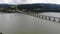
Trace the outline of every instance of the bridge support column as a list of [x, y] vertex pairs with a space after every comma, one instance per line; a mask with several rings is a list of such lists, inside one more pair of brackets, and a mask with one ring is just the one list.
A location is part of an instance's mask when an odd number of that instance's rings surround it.
[[40, 16], [39, 17], [40, 19]]
[[50, 18], [49, 16], [49, 20], [52, 20]]
[[52, 21], [55, 21], [55, 17], [54, 20]]
[[60, 18], [59, 21], [57, 22], [60, 22]]
[[45, 16], [45, 19], [47, 19], [47, 16]]
[[45, 19], [45, 16], [43, 16], [43, 19]]
[[43, 15], [42, 18], [43, 20]]

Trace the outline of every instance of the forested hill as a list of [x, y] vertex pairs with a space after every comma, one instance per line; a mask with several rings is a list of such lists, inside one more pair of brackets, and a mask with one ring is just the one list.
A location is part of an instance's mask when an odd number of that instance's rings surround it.
[[41, 12], [60, 12], [60, 5], [58, 4], [54, 4], [42, 3], [36, 3], [34, 4], [24, 4], [18, 5], [18, 8], [21, 9], [31, 10], [39, 8], [37, 9], [42, 9], [38, 11]]

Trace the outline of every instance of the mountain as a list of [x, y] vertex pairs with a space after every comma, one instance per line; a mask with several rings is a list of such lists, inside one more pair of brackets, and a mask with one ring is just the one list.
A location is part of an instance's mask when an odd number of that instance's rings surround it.
[[60, 8], [60, 5], [54, 4], [49, 4], [43, 3], [39, 4], [41, 3], [38, 3], [34, 4], [24, 4], [17, 6], [23, 9], [28, 9], [39, 8], [43, 8], [47, 9], [50, 8], [48, 9], [52, 8], [50, 9], [55, 8]]
[[5, 7], [9, 7], [14, 5], [8, 4], [0, 4], [0, 8]]
[[18, 8], [21, 9], [32, 10], [37, 8], [42, 9], [38, 11], [40, 12], [47, 12], [45, 11], [50, 12], [60, 12], [60, 5], [58, 4], [54, 4], [42, 3], [37, 3], [33, 4], [24, 4], [18, 5]]

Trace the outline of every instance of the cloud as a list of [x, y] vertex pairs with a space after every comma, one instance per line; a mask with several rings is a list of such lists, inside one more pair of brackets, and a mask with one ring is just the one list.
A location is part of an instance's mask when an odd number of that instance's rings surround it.
[[23, 4], [27, 1], [25, 0], [12, 0], [8, 2], [11, 4]]
[[0, 0], [0, 5], [1, 3], [10, 4], [23, 4], [27, 2], [27, 0]]
[[24, 4], [35, 3], [49, 3], [60, 4], [60, 0], [0, 0], [0, 5], [1, 3], [12, 4]]
[[56, 4], [60, 4], [60, 0], [32, 0], [31, 3], [47, 3]]

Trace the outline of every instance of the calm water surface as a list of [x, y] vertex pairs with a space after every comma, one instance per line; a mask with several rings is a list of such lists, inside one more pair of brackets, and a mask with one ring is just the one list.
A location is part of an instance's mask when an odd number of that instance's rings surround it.
[[4, 13], [0, 14], [0, 32], [2, 32], [4, 34], [60, 34], [60, 23], [55, 22], [47, 20], [46, 20], [39, 18], [38, 18], [31, 16], [19, 13], [11, 13], [7, 14], [9, 13], [5, 14], [7, 13], [2, 14]]

